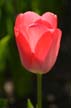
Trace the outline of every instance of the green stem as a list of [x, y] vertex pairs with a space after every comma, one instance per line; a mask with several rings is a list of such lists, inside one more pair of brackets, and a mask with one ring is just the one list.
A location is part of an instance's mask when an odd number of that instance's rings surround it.
[[42, 74], [37, 74], [37, 106], [38, 108], [42, 108]]

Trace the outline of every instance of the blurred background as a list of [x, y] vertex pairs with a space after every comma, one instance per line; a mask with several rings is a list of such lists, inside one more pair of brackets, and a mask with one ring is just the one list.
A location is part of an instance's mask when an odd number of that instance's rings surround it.
[[19, 57], [17, 48], [14, 37], [14, 25], [17, 14], [26, 12], [27, 11], [34, 11], [40, 14], [40, 15], [47, 11], [49, 11], [53, 12], [58, 15], [59, 23], [59, 27], [62, 29], [63, 33], [61, 44], [61, 46], [57, 61], [55, 65], [51, 71], [45, 75], [43, 75], [43, 108], [71, 108], [71, 0], [0, 0], [0, 108], [27, 108], [27, 99], [31, 98], [30, 99], [34, 106], [36, 106], [36, 101], [37, 103], [36, 96], [37, 96], [36, 93], [37, 89], [36, 84], [36, 75], [26, 71], [21, 65], [21, 63]]

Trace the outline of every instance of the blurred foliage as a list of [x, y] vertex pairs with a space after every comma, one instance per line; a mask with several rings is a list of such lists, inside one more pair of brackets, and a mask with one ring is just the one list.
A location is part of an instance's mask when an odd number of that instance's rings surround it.
[[29, 98], [27, 101], [27, 108], [34, 108], [33, 104], [31, 102]]
[[4, 78], [4, 76], [3, 75], [6, 68], [6, 61], [8, 53], [8, 44], [10, 40], [10, 36], [7, 36], [3, 37], [0, 41], [0, 86], [2, 82]]
[[6, 72], [10, 74], [11, 74], [12, 79], [15, 85], [15, 89], [18, 96], [22, 96], [30, 93], [31, 92], [32, 92], [33, 83], [32, 78], [33, 74], [28, 72], [23, 68], [22, 68], [18, 54], [17, 48], [15, 42], [13, 28], [14, 30], [14, 25], [15, 19], [18, 13], [24, 12], [30, 10], [34, 11], [41, 14], [44, 12], [49, 11], [55, 12], [57, 14], [61, 15], [63, 12], [62, 8], [63, 6], [63, 0], [0, 0], [0, 87], [1, 89], [3, 85], [2, 85], [6, 78], [5, 79], [5, 74]]
[[0, 98], [0, 108], [7, 108], [8, 104], [8, 100], [2, 98], [1, 100]]
[[4, 69], [6, 65], [6, 61], [8, 50], [8, 43], [10, 39], [10, 36], [7, 36], [3, 37], [0, 41], [0, 71], [1, 73]]

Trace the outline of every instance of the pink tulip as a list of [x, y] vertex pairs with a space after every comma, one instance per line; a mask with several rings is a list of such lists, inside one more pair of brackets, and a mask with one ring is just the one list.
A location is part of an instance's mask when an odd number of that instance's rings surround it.
[[41, 16], [33, 12], [29, 11], [18, 15], [16, 19], [14, 30], [15, 34], [16, 41], [19, 52], [20, 58], [23, 66], [28, 70], [34, 73], [44, 73], [42, 74], [49, 72], [51, 68], [52, 68], [56, 61], [60, 46], [61, 35], [62, 33], [60, 29], [58, 28], [57, 27], [57, 16], [54, 14], [50, 12], [47, 12], [45, 13]]

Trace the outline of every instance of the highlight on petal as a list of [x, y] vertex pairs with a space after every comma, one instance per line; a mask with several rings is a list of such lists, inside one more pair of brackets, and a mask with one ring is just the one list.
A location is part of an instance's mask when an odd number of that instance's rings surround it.
[[57, 16], [54, 14], [50, 12], [47, 12], [43, 14], [42, 17], [42, 18], [48, 22], [52, 27], [52, 28], [56, 28], [57, 26]]
[[25, 26], [27, 27], [29, 25], [41, 17], [37, 14], [31, 11], [27, 11], [29, 12], [22, 13], [17, 16], [16, 20], [15, 25], [18, 27], [22, 25], [22, 27]]
[[47, 26], [43, 23], [45, 22], [41, 23], [40, 24], [41, 20], [39, 20], [39, 23], [36, 22], [29, 26], [28, 30], [29, 34], [29, 40], [31, 41], [29, 41], [31, 48], [32, 52], [35, 52], [35, 48], [38, 42], [45, 32], [49, 31], [48, 30]]
[[53, 41], [51, 46], [48, 52], [47, 56], [42, 64], [42, 65], [44, 72], [45, 73], [50, 71], [50, 70], [54, 65], [56, 61], [58, 54], [60, 46], [60, 42], [62, 33], [61, 30], [57, 29], [56, 29], [53, 35]]

